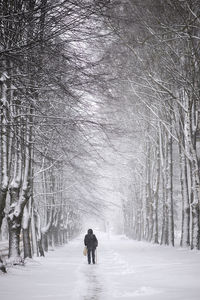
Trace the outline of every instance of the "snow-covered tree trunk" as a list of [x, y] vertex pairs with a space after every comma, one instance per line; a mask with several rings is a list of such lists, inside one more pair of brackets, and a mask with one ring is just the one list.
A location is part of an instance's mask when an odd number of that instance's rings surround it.
[[169, 151], [168, 149], [169, 155], [169, 193], [170, 211], [169, 215], [170, 219], [170, 229], [169, 227], [170, 233], [170, 242], [173, 247], [174, 245], [175, 240], [174, 233], [174, 206], [173, 189], [173, 144], [172, 137], [170, 134], [169, 139], [169, 145], [168, 143]]
[[185, 216], [185, 226], [186, 228], [184, 234], [187, 247], [188, 246], [190, 245], [190, 226], [191, 216], [190, 199], [189, 193], [188, 180], [188, 169], [187, 160], [185, 156], [184, 157], [184, 193], [186, 196]]
[[158, 244], [159, 242], [159, 232], [158, 215], [158, 208], [159, 196], [160, 178], [160, 150], [159, 141], [160, 143], [159, 137], [157, 141], [156, 156], [156, 179], [154, 191], [154, 236], [153, 241]]
[[35, 219], [35, 225], [36, 235], [38, 250], [40, 256], [44, 256], [43, 242], [42, 240], [41, 223], [40, 216], [37, 210], [35, 209], [33, 213], [34, 213]]
[[24, 258], [31, 258], [32, 256], [31, 246], [30, 231], [30, 226], [31, 218], [29, 210], [27, 203], [25, 207], [24, 207], [22, 223], [23, 234]]
[[149, 234], [148, 241], [152, 241], [153, 239], [154, 228], [155, 218], [155, 198], [153, 186], [154, 182], [153, 183], [155, 176], [156, 178], [156, 145], [152, 145], [150, 156], [150, 177], [149, 182], [150, 180], [150, 189], [149, 214]]
[[191, 249], [195, 248], [200, 249], [200, 233], [199, 214], [200, 192], [200, 186], [199, 171], [198, 160], [196, 150], [196, 145], [193, 144], [192, 137], [192, 121], [193, 123], [192, 116], [192, 109], [193, 101], [187, 97], [186, 96], [185, 103], [186, 110], [185, 113], [185, 125], [184, 129], [185, 135], [185, 149], [190, 161], [190, 178], [192, 195], [190, 200], [191, 206], [191, 213], [192, 221], [191, 219], [192, 224], [191, 231]]
[[[21, 147], [22, 147], [18, 137], [20, 136], [21, 132], [20, 126], [19, 122], [18, 122], [15, 127], [14, 138], [14, 144], [13, 155], [14, 163], [12, 180], [9, 186], [10, 200], [10, 207], [8, 216], [9, 232], [9, 257], [14, 259], [14, 258], [18, 259], [20, 255], [20, 251], [19, 247], [20, 239], [21, 225], [22, 215], [15, 215], [15, 208], [19, 200], [21, 183], [22, 181], [22, 154]], [[15, 113], [17, 113], [17, 109], [16, 108]]]
[[161, 174], [162, 180], [162, 203], [163, 207], [162, 218], [162, 225], [161, 244], [169, 245], [170, 244], [174, 245], [174, 214], [173, 191], [173, 182], [172, 184], [173, 176], [173, 172], [172, 149], [172, 139], [170, 134], [164, 130], [160, 130], [160, 155], [162, 170]]
[[5, 216], [4, 211], [5, 206], [9, 180], [8, 175], [8, 140], [8, 136], [7, 111], [8, 107], [7, 90], [7, 82], [8, 76], [6, 72], [5, 71], [2, 75], [1, 73], [0, 82], [0, 102], [1, 124], [1, 140], [0, 138], [1, 146], [1, 170], [0, 197], [0, 230], [1, 228], [2, 223], [4, 216]]
[[[16, 131], [15, 140], [16, 140], [15, 157], [14, 176], [9, 188], [10, 192], [11, 204], [9, 213], [8, 217], [10, 237], [9, 244], [9, 257], [14, 259], [14, 258], [19, 256], [19, 235], [21, 230], [22, 220], [24, 208], [28, 202], [30, 195], [30, 170], [31, 152], [30, 145], [32, 140], [31, 131], [31, 126], [27, 117], [24, 125], [21, 118], [16, 127]], [[23, 148], [20, 139], [19, 141], [19, 136], [22, 138], [24, 135], [24, 143]], [[27, 114], [30, 115], [30, 111], [28, 108]]]
[[184, 166], [184, 156], [183, 156], [180, 143], [179, 144], [179, 159], [180, 177], [181, 194], [182, 204], [181, 224], [181, 233], [180, 246], [182, 247], [184, 243], [185, 225], [185, 196], [186, 196], [184, 192], [184, 170], [183, 172]]
[[164, 243], [165, 245], [169, 245], [170, 224], [170, 171], [169, 158], [170, 160], [169, 153], [169, 136], [170, 135], [166, 134], [165, 143], [165, 163], [166, 167], [165, 169], [166, 187], [165, 185], [166, 193], [165, 212], [165, 235]]
[[139, 240], [142, 240], [144, 237], [144, 222], [145, 224], [144, 217], [144, 182], [144, 178], [143, 180], [140, 184], [140, 195], [138, 209], [138, 214], [139, 230]]
[[160, 127], [159, 131], [159, 135], [160, 143], [159, 141], [160, 148], [160, 152], [161, 170], [161, 199], [162, 207], [162, 221], [161, 238], [161, 244], [164, 244], [166, 239], [165, 237], [166, 231], [166, 152], [164, 147], [165, 141], [165, 136], [161, 127]]
[[[48, 201], [46, 197], [46, 201], [47, 201], [45, 205], [46, 205], [45, 219], [45, 223], [41, 230], [42, 234], [42, 240], [44, 251], [48, 252], [49, 242], [49, 234], [52, 228], [54, 211], [52, 197], [53, 197], [52, 192], [52, 184], [50, 181], [49, 186], [49, 190], [51, 195], [49, 200]], [[46, 176], [44, 176], [45, 181], [43, 186], [45, 189], [45, 194], [47, 190], [47, 185]], [[51, 177], [49, 174], [49, 179], [51, 182]]]
[[181, 191], [182, 207], [181, 226], [181, 234], [180, 245], [183, 246], [190, 246], [190, 200], [188, 186], [188, 178], [187, 163], [185, 155], [182, 150], [181, 144], [179, 144], [179, 150], [180, 178]]
[[55, 247], [59, 245], [60, 244], [59, 241], [59, 233], [60, 235], [59, 231], [60, 233], [59, 227], [60, 217], [60, 213], [59, 211], [57, 212], [56, 213], [54, 217], [54, 220], [52, 232], [53, 246]]
[[146, 140], [146, 173], [145, 180], [146, 178], [145, 187], [145, 202], [146, 200], [145, 209], [145, 215], [146, 213], [145, 220], [145, 239], [148, 240], [150, 236], [150, 222], [151, 204], [151, 166], [150, 147], [149, 137], [147, 135]]
[[31, 210], [31, 235], [32, 251], [33, 255], [39, 256], [39, 254], [37, 242], [36, 226], [36, 217], [34, 212], [34, 208], [32, 205]]

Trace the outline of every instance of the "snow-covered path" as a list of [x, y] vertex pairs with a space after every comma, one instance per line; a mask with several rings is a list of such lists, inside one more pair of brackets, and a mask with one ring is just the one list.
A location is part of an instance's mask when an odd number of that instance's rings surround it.
[[45, 259], [40, 258], [30, 262], [24, 267], [19, 267], [10, 268], [7, 275], [0, 275], [0, 300], [20, 300], [46, 299], [93, 300], [132, 299], [165, 300], [169, 299], [194, 300], [200, 299], [200, 253], [196, 251], [191, 251], [153, 245], [147, 243], [131, 241], [122, 236], [113, 236], [109, 237], [104, 234], [96, 233], [99, 240], [98, 255], [98, 265], [88, 265], [85, 258], [82, 254], [83, 246], [82, 242], [83, 236], [71, 242], [67, 245], [49, 253]]

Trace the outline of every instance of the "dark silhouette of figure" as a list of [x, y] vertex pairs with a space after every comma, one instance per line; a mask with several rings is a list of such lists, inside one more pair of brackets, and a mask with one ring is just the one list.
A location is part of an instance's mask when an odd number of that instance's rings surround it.
[[98, 241], [96, 237], [93, 233], [93, 230], [92, 229], [88, 229], [88, 233], [86, 234], [84, 239], [84, 243], [87, 248], [87, 252], [88, 264], [92, 263], [91, 262], [91, 253], [92, 255], [92, 261], [94, 265], [95, 263], [95, 252], [96, 248], [98, 245]]

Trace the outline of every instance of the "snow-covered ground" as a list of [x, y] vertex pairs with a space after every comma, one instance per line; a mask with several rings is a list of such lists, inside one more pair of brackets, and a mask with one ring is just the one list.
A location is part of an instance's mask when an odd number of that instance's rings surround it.
[[99, 241], [98, 254], [98, 261], [97, 265], [88, 265], [86, 259], [82, 254], [83, 248], [83, 236], [82, 236], [66, 245], [48, 253], [46, 258], [38, 258], [28, 262], [25, 267], [19, 266], [13, 267], [8, 270], [8, 275], [0, 274], [0, 300], [14, 300], [49, 299], [57, 300], [61, 299], [72, 300], [104, 300], [121, 299], [168, 300], [166, 299], [196, 300], [200, 299], [200, 252], [196, 251], [189, 251], [185, 249], [174, 249], [170, 247], [163, 247], [141, 242], [132, 241], [122, 236], [108, 236], [105, 234], [96, 232]]

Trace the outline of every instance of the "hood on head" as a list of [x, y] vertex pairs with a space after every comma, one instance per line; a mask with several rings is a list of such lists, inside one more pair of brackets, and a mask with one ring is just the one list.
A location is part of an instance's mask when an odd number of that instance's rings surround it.
[[92, 229], [88, 229], [88, 234], [93, 234], [93, 230]]

